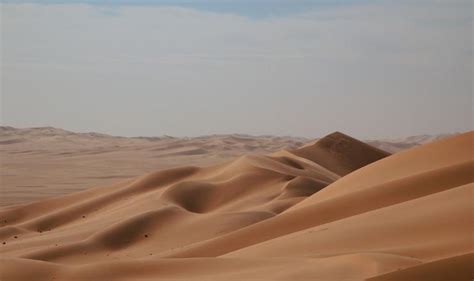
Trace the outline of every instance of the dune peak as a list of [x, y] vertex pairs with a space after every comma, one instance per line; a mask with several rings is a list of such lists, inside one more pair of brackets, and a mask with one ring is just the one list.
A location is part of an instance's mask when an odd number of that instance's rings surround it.
[[318, 140], [312, 144], [292, 151], [293, 154], [307, 159], [317, 163], [340, 175], [344, 175], [349, 173], [373, 162], [377, 161], [390, 155], [390, 153], [386, 152], [338, 131], [336, 131]]

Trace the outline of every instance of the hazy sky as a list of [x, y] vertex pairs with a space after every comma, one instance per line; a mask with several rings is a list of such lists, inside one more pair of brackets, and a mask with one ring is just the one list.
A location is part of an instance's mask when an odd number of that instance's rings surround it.
[[213, 0], [203, 1], [104, 1], [47, 1], [1, 1], [1, 64], [2, 124], [21, 127], [54, 126], [76, 131], [95, 131], [121, 135], [159, 135], [192, 136], [219, 133], [236, 133], [286, 135], [316, 137], [337, 130], [362, 138], [390, 137], [471, 130], [473, 125], [472, 78], [473, 1], [328, 1]]

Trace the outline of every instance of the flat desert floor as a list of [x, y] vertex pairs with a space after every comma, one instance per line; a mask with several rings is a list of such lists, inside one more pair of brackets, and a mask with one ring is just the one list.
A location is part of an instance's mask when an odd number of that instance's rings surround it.
[[[304, 280], [472, 280], [473, 239], [473, 215], [472, 198], [474, 183], [473, 132], [451, 136], [424, 144], [415, 142], [403, 143], [380, 141], [363, 142], [338, 132], [311, 142], [302, 139], [240, 136], [215, 136], [191, 139], [157, 138], [120, 138], [94, 134], [76, 134], [64, 131], [60, 137], [56, 129], [23, 130], [2, 128], [10, 134], [2, 143], [2, 188], [5, 207], [0, 209], [0, 276], [2, 280]], [[41, 189], [49, 192], [40, 196], [67, 194], [27, 203], [38, 198], [33, 192]], [[90, 142], [81, 150], [76, 150], [81, 138], [89, 138]], [[135, 177], [148, 169], [157, 171]], [[44, 130], [55, 131], [44, 138]], [[168, 164], [176, 168], [164, 169]]]

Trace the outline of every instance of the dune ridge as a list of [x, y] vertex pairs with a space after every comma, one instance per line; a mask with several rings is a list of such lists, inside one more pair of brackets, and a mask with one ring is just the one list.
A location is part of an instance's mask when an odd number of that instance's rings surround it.
[[[25, 128], [16, 128], [0, 125], [0, 177], [2, 185], [2, 196], [0, 196], [0, 207], [27, 203], [57, 196], [69, 194], [94, 187], [111, 185], [123, 180], [130, 179], [159, 170], [189, 166], [204, 166], [215, 165], [245, 155], [267, 155], [276, 151], [295, 150], [312, 140], [306, 138], [285, 136], [254, 136], [241, 134], [213, 135], [194, 137], [173, 137], [169, 136], [149, 137], [132, 137], [114, 136], [95, 132], [79, 133], [51, 127]], [[391, 140], [365, 140], [370, 145], [391, 153], [398, 152], [436, 139], [448, 137], [449, 135], [423, 135]], [[338, 169], [337, 165], [332, 166]]]
[[[465, 133], [406, 150], [392, 155], [341, 133], [336, 132], [300, 148], [292, 148], [269, 154], [246, 155], [217, 165], [205, 167], [189, 166], [158, 171], [136, 178], [51, 199], [0, 209], [0, 275], [3, 280], [296, 280], [445, 280], [472, 280], [473, 227], [472, 222], [472, 195], [474, 184], [474, 132]], [[195, 154], [195, 150], [183, 150], [184, 154]]]
[[308, 159], [314, 162], [320, 162], [323, 166], [328, 168], [341, 175], [345, 175], [368, 164], [386, 157], [390, 154], [382, 150], [378, 149], [344, 134], [339, 132], [335, 132], [323, 138], [318, 140], [313, 144], [291, 151], [295, 155]]

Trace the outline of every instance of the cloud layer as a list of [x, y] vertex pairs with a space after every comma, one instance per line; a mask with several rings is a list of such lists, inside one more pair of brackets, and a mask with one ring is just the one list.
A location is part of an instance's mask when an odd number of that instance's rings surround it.
[[472, 5], [470, 1], [430, 1], [426, 2], [390, 2], [317, 8], [291, 15], [256, 19], [229, 13], [214, 13], [179, 7], [149, 5], [103, 6], [80, 4], [2, 4], [2, 117], [4, 123], [19, 126], [51, 125], [82, 131], [99, 131], [128, 135], [198, 135], [214, 133], [288, 134], [313, 137], [335, 130], [342, 130], [360, 137], [404, 135], [465, 130], [472, 128]]

